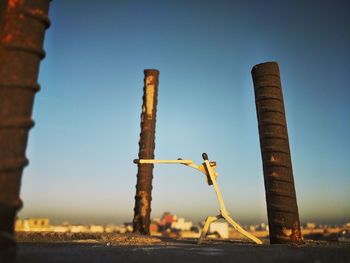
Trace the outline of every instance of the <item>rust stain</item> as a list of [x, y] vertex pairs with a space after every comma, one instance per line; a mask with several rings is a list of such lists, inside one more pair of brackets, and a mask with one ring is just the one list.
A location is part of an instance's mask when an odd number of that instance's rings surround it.
[[8, 42], [12, 40], [13, 38], [13, 34], [8, 34], [4, 36], [2, 40], [5, 42]]
[[28, 10], [28, 12], [34, 15], [45, 15], [45, 12], [43, 10], [37, 9], [32, 9]]
[[145, 119], [146, 113], [145, 115], [146, 111], [146, 107], [144, 104], [142, 107], [141, 121], [142, 123], [146, 120]]
[[24, 1], [25, 0], [9, 0], [8, 3], [8, 8], [14, 8], [18, 5], [22, 5]]
[[293, 239], [294, 239], [300, 242], [303, 242], [303, 238], [301, 233], [300, 224], [298, 221], [295, 221], [293, 225]]
[[146, 216], [149, 209], [148, 193], [145, 191], [139, 191], [138, 196], [139, 194], [141, 206], [141, 213], [140, 213], [142, 217]]
[[274, 156], [271, 156], [270, 159], [271, 162], [275, 162], [279, 160]]
[[151, 75], [147, 76], [145, 81], [146, 85], [146, 105], [145, 110], [147, 117], [147, 119], [152, 119], [153, 115], [154, 98], [155, 88], [155, 76]]
[[285, 237], [290, 237], [293, 233], [292, 229], [284, 227], [283, 226], [282, 231]]

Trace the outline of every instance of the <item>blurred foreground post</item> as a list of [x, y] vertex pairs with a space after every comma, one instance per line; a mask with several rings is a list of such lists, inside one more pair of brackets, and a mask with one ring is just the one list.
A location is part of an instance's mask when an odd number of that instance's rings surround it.
[[273, 62], [259, 64], [254, 66], [252, 70], [252, 75], [254, 84], [256, 107], [258, 121], [264, 177], [268, 217], [269, 222], [270, 244], [297, 243], [302, 241], [298, 211], [294, 182], [291, 159], [285, 114], [284, 104], [281, 86], [279, 68], [277, 63]]
[[[159, 71], [154, 69], [147, 69], [143, 71], [145, 75], [144, 82], [144, 90], [141, 120], [141, 131], [139, 145], [139, 159], [154, 159], [155, 137], [157, 103], [158, 87], [158, 81]], [[136, 189], [134, 214], [133, 225], [133, 230], [135, 233], [146, 234], [150, 234], [149, 225], [150, 227], [151, 199], [153, 173], [153, 164], [138, 164], [137, 182]]]
[[40, 89], [37, 80], [40, 61], [44, 58], [45, 54], [42, 48], [45, 30], [50, 24], [48, 17], [49, 0], [1, 0], [0, 7], [0, 101], [0, 258], [6, 262], [15, 256], [15, 241], [13, 237], [15, 216], [17, 212], [21, 207], [22, 203], [19, 197], [21, 179], [23, 168], [29, 163], [25, 155], [29, 129], [35, 125], [31, 118], [34, 95]]

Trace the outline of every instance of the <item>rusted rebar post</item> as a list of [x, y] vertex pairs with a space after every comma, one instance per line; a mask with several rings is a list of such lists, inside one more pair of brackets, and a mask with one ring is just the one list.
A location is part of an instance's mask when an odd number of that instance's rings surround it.
[[[144, 90], [141, 120], [141, 131], [139, 145], [139, 159], [154, 159], [155, 137], [156, 118], [157, 104], [159, 71], [154, 69], [147, 69], [143, 71], [145, 75], [144, 82]], [[151, 203], [152, 197], [151, 197], [153, 173], [153, 164], [138, 164], [137, 182], [136, 189], [134, 214], [133, 225], [133, 231], [137, 233], [149, 235], [150, 233], [149, 229], [150, 223]]]
[[15, 244], [13, 236], [15, 215], [22, 204], [19, 195], [22, 172], [28, 161], [25, 154], [29, 129], [35, 124], [31, 118], [34, 95], [40, 89], [37, 80], [40, 61], [46, 55], [42, 49], [45, 30], [50, 25], [48, 17], [49, 0], [2, 0], [0, 6], [0, 112], [0, 258], [9, 261], [15, 254]]
[[268, 218], [269, 222], [270, 244], [297, 243], [302, 241], [298, 211], [291, 159], [285, 114], [283, 96], [281, 86], [279, 68], [277, 62], [268, 62], [253, 66], [252, 75], [254, 84], [256, 107], [258, 121], [264, 176]]

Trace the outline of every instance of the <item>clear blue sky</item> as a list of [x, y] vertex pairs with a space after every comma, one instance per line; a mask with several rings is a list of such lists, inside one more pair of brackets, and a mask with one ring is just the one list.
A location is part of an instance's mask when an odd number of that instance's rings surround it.
[[[133, 214], [137, 167], [132, 161], [138, 154], [144, 68], [160, 69], [159, 97], [156, 138], [156, 159], [193, 159], [200, 164], [202, 152], [207, 152], [211, 160], [218, 161], [219, 183], [228, 209], [233, 218], [243, 223], [267, 221], [262, 168], [251, 69], [256, 64], [268, 61], [277, 61], [280, 66], [300, 216], [302, 221], [341, 222], [350, 221], [350, 30], [350, 1], [193, 1], [111, 1], [56, 0], [52, 2], [50, 12], [51, 26], [47, 31], [45, 41], [46, 58], [41, 64], [39, 82], [43, 89], [36, 95], [33, 114], [36, 125], [30, 132], [27, 154], [31, 164], [24, 171], [21, 195], [25, 203], [19, 217], [51, 217], [55, 223], [67, 220], [74, 223], [120, 223], [132, 220]], [[152, 217], [159, 217], [165, 209], [194, 221], [201, 221], [208, 215], [217, 215], [218, 207], [213, 189], [206, 185], [204, 177], [193, 169], [177, 165], [157, 165], [154, 170]]]

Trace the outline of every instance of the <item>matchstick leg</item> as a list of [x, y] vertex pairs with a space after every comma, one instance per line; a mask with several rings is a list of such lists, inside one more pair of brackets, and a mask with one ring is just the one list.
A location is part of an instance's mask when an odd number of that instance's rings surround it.
[[263, 244], [263, 242], [259, 239], [245, 230], [228, 215], [224, 214], [221, 216], [228, 222], [239, 232], [243, 235], [255, 242], [257, 244]]
[[220, 215], [216, 216], [209, 216], [207, 217], [203, 228], [199, 239], [198, 240], [198, 244], [201, 244], [203, 239], [205, 238], [208, 231], [211, 223], [217, 220], [222, 218], [222, 216]]

